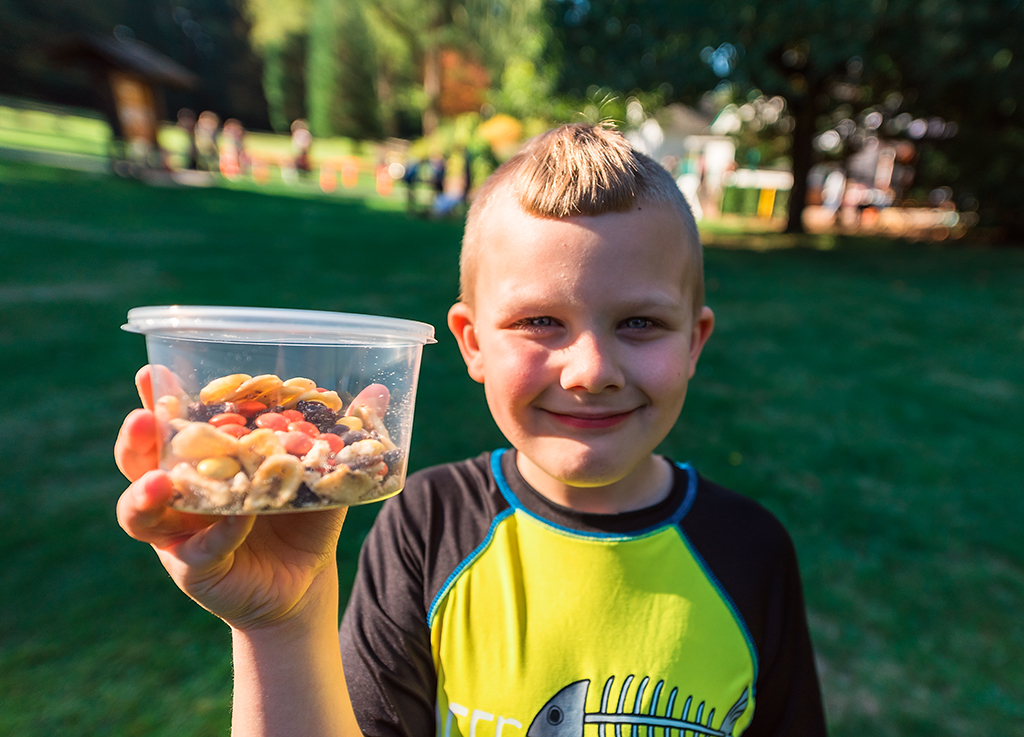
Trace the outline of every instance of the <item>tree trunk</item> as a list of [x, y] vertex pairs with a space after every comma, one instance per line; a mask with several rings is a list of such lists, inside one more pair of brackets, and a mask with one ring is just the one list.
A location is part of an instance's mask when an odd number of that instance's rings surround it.
[[439, 122], [439, 109], [441, 86], [440, 50], [435, 42], [431, 41], [425, 50], [424, 57], [424, 91], [426, 98], [426, 104], [422, 115], [423, 135], [428, 136], [436, 130]]
[[337, 0], [314, 0], [312, 7], [313, 12], [311, 17], [317, 20], [310, 25], [307, 53], [306, 74], [306, 106], [310, 130], [316, 137], [329, 137], [335, 135], [335, 117], [338, 76], [337, 44], [338, 38], [338, 23], [336, 9]]
[[390, 71], [380, 64], [377, 73], [377, 83], [376, 88], [380, 111], [382, 130], [387, 137], [397, 137], [399, 133], [398, 124], [396, 116], [392, 81], [390, 77]]
[[787, 102], [793, 113], [795, 124], [792, 141], [792, 168], [794, 180], [790, 196], [788, 218], [786, 233], [805, 233], [802, 217], [807, 198], [807, 183], [813, 159], [813, 142], [815, 131], [815, 109], [813, 93], [809, 93]]
[[282, 134], [289, 130], [290, 123], [286, 109], [285, 74], [283, 46], [284, 42], [268, 44], [262, 49], [263, 71], [262, 79], [264, 95], [266, 100], [269, 120], [274, 131]]

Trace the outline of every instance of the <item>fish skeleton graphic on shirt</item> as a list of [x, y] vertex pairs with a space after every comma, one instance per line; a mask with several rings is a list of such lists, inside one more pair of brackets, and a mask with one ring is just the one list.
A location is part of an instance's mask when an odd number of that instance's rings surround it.
[[544, 705], [527, 730], [527, 737], [583, 737], [585, 724], [597, 724], [600, 737], [605, 737], [607, 725], [614, 725], [616, 737], [622, 737], [622, 726], [629, 726], [633, 737], [639, 735], [639, 727], [644, 726], [648, 736], [653, 728], [663, 728], [665, 737], [669, 737], [676, 729], [681, 737], [692, 731], [693, 735], [708, 735], [712, 737], [732, 737], [736, 722], [746, 709], [749, 689], [745, 688], [739, 698], [727, 712], [718, 727], [714, 726], [715, 708], [710, 709], [705, 721], [705, 703], [701, 701], [692, 719], [690, 713], [693, 702], [692, 695], [687, 698], [678, 718], [672, 717], [678, 694], [678, 688], [672, 688], [663, 716], [657, 714], [664, 681], [657, 682], [647, 714], [641, 712], [641, 702], [650, 678], [645, 676], [638, 687], [632, 711], [626, 711], [626, 693], [634, 678], [631, 674], [623, 682], [615, 712], [608, 710], [614, 675], [605, 683], [599, 712], [585, 712], [585, 704], [590, 680], [577, 681], [563, 688]]

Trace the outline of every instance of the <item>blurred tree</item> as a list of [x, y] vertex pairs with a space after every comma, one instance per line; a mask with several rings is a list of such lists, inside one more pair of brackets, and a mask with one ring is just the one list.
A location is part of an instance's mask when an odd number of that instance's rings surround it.
[[271, 125], [275, 131], [286, 132], [295, 118], [302, 117], [301, 107], [296, 109], [294, 96], [288, 93], [298, 84], [304, 84], [304, 76], [295, 74], [295, 66], [288, 63], [290, 56], [294, 56], [294, 49], [304, 43], [309, 13], [309, 0], [243, 0], [245, 14], [251, 24], [249, 34], [252, 45], [263, 61], [262, 83]]
[[[556, 75], [553, 65], [542, 63], [550, 32], [543, 0], [368, 0], [378, 28], [388, 37], [387, 45], [394, 48], [399, 42], [406, 51], [400, 62], [418, 73], [422, 86], [405, 100], [414, 99], [422, 114], [422, 133], [427, 136], [436, 129], [440, 116], [439, 106], [442, 78], [441, 50], [448, 46], [468, 59], [481, 61], [497, 87], [493, 99], [496, 109], [522, 116], [533, 114], [547, 103]], [[378, 86], [383, 100], [397, 98], [392, 81], [402, 74], [395, 65], [389, 61], [378, 77], [388, 84]]]
[[472, 40], [475, 53], [488, 69], [494, 82], [491, 101], [497, 111], [507, 113], [521, 118], [547, 114], [551, 95], [557, 78], [557, 69], [544, 55], [550, 42], [551, 28], [543, 0], [466, 0], [462, 10], [455, 13], [455, 21], [463, 30], [464, 36]]
[[585, 0], [571, 0], [554, 4], [561, 11], [555, 24], [563, 45], [564, 72], [563, 84], [572, 88], [591, 81], [625, 91], [635, 88], [660, 90], [667, 98], [691, 102], [725, 78], [743, 87], [783, 98], [793, 119], [790, 150], [794, 179], [787, 231], [801, 232], [808, 174], [813, 162], [813, 143], [818, 115], [827, 110], [830, 89], [844, 73], [851, 58], [865, 56], [884, 16], [885, 0], [821, 2], [817, 0], [721, 0], [710, 3], [690, 0], [620, 0], [593, 6]]
[[378, 138], [381, 132], [376, 87], [376, 46], [364, 13], [366, 9], [363, 0], [313, 0], [312, 21], [309, 27], [309, 45], [307, 67], [307, 101], [310, 127], [313, 133], [320, 136], [343, 135], [356, 138]]
[[831, 124], [830, 114], [840, 105], [865, 109], [893, 100], [893, 94], [918, 115], [939, 115], [960, 124], [960, 135], [941, 145], [946, 157], [932, 156], [932, 170], [975, 190], [989, 216], [1010, 227], [1024, 219], [1019, 185], [1024, 152], [1021, 97], [1024, 32], [1024, 10], [1021, 0], [935, 0], [926, 4], [911, 0], [719, 0], [709, 3], [692, 0], [617, 0], [593, 5], [587, 0], [553, 0], [555, 40], [553, 50], [562, 67], [561, 88], [578, 92], [596, 84], [619, 90], [658, 90], [669, 100], [693, 101], [724, 79], [744, 89], [784, 98], [793, 122], [790, 149], [794, 179], [787, 231], [802, 232], [802, 213], [806, 197], [807, 175], [813, 163], [815, 134]]
[[441, 49], [446, 44], [462, 46], [458, 41], [458, 31], [453, 22], [455, 13], [464, 10], [463, 3], [458, 0], [367, 0], [380, 23], [390, 28], [393, 33], [402, 39], [409, 52], [415, 67], [421, 71], [422, 91], [420, 108], [422, 112], [422, 133], [429, 136], [437, 127], [440, 118], [439, 105], [441, 86]]
[[911, 93], [914, 112], [954, 122], [959, 130], [955, 136], [935, 147], [924, 175], [951, 185], [958, 196], [958, 204], [965, 209], [978, 209], [982, 224], [999, 229], [1002, 237], [1021, 242], [1024, 238], [1024, 51], [1024, 2], [1020, 0], [934, 0], [926, 4], [902, 0], [904, 22], [891, 32], [903, 43], [892, 45], [905, 53], [892, 53], [891, 64], [900, 70], [903, 86]]
[[389, 136], [412, 137], [421, 130], [422, 121], [421, 114], [423, 98], [414, 50], [409, 44], [406, 37], [371, 6], [365, 15], [377, 49], [376, 88], [380, 121], [384, 133]]

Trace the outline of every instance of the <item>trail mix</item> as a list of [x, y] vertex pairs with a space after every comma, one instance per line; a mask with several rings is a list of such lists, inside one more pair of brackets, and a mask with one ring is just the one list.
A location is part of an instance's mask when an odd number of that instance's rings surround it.
[[165, 395], [156, 402], [155, 411], [163, 440], [161, 466], [167, 469], [177, 493], [174, 508], [198, 513], [250, 513], [354, 504], [391, 496], [401, 489], [403, 475], [403, 455], [390, 438], [381, 418], [388, 403], [388, 389], [373, 384], [346, 405], [338, 393], [318, 387], [312, 380], [299, 377], [283, 380], [274, 375], [235, 374], [214, 379], [201, 390], [197, 402], [184, 395]]

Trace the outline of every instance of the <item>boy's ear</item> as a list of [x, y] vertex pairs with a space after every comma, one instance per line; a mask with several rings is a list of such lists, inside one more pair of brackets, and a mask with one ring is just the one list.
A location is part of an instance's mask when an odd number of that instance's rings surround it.
[[448, 325], [456, 340], [470, 376], [473, 380], [480, 383], [484, 382], [483, 357], [476, 334], [473, 309], [468, 305], [460, 301], [451, 307], [448, 314]]
[[691, 334], [689, 370], [689, 378], [693, 378], [700, 355], [705, 344], [713, 331], [715, 319], [712, 310], [705, 305], [695, 320]]

